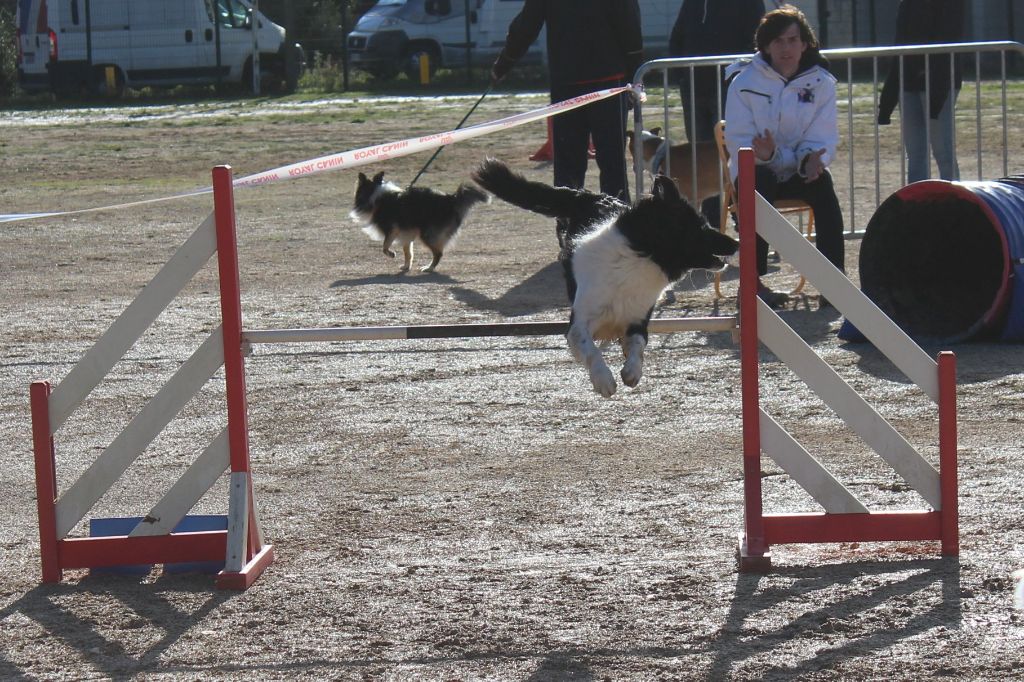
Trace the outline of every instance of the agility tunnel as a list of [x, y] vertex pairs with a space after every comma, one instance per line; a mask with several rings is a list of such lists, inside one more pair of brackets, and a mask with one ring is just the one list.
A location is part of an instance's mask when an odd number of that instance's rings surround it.
[[[974, 340], [1024, 341], [1024, 174], [991, 181], [963, 182], [928, 180], [906, 185], [884, 201], [869, 221], [862, 242], [859, 260], [860, 285], [863, 293], [912, 337], [920, 341], [947, 343]], [[838, 334], [842, 339], [861, 342], [866, 339], [847, 320]]]

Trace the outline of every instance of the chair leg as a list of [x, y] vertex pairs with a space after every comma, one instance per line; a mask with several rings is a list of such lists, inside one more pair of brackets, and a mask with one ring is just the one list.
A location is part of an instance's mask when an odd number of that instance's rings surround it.
[[[719, 228], [722, 235], [727, 232], [728, 223], [731, 217], [731, 212], [724, 196], [721, 207], [720, 222]], [[716, 300], [724, 297], [721, 290], [721, 282], [722, 272], [715, 272], [714, 277], [714, 294]]]
[[[806, 236], [809, 241], [813, 241], [814, 221], [814, 216], [813, 211], [808, 211], [805, 232]], [[796, 287], [789, 292], [792, 297], [799, 294], [804, 290], [806, 283], [806, 278], [801, 274], [800, 279]]]

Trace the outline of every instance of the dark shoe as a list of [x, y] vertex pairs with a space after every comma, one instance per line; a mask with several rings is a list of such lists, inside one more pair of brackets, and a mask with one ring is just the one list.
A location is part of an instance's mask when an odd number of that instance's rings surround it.
[[782, 292], [776, 292], [765, 286], [759, 282], [757, 292], [757, 296], [768, 305], [771, 309], [778, 309], [784, 307], [789, 301], [789, 296]]

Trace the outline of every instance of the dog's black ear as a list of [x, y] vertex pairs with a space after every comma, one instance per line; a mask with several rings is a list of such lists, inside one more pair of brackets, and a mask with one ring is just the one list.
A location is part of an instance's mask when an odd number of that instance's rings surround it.
[[381, 184], [383, 180], [384, 174], [384, 172], [378, 172], [373, 178], [373, 183], [376, 184]]
[[369, 181], [367, 177], [364, 173], [360, 172], [358, 174], [358, 178], [360, 182], [364, 182]]
[[652, 189], [652, 196], [658, 199], [666, 201], [677, 201], [681, 199], [678, 189], [673, 181], [665, 175], [659, 175], [655, 177]]
[[661, 135], [661, 128], [660, 126], [658, 127], [654, 127], [649, 129], [649, 132], [655, 135], [660, 137]]

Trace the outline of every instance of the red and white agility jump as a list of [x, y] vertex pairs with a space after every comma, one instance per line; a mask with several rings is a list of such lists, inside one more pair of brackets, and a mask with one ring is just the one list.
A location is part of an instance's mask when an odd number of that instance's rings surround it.
[[[566, 334], [568, 323], [550, 322], [309, 329], [243, 330], [232, 177], [228, 167], [213, 170], [214, 211], [58, 385], [38, 380], [30, 388], [43, 582], [59, 582], [64, 570], [145, 564], [224, 561], [216, 582], [219, 588], [245, 589], [273, 562], [273, 550], [261, 533], [250, 466], [244, 357], [250, 344]], [[739, 216], [741, 237], [739, 317], [652, 319], [651, 333], [740, 330], [745, 518], [738, 551], [740, 570], [765, 570], [769, 565], [771, 544], [855, 541], [940, 541], [942, 555], [958, 555], [956, 451], [955, 357], [945, 352], [934, 362], [761, 197], [749, 189], [740, 195]], [[755, 229], [831, 301], [937, 405], [940, 470], [936, 470], [772, 311], [756, 298]], [[215, 252], [218, 261], [222, 323], [70, 487], [57, 491], [55, 434], [79, 405]], [[930, 510], [872, 513], [760, 407], [758, 351], [762, 342], [799, 376], [929, 504]], [[107, 537], [69, 537], [90, 510], [182, 408], [223, 366], [225, 370], [226, 426], [127, 534]], [[761, 453], [768, 455], [825, 509], [815, 514], [763, 514], [761, 483]], [[230, 471], [227, 530], [175, 532], [175, 527], [224, 473]], [[746, 149], [740, 153], [741, 188], [753, 188], [753, 154]]]

